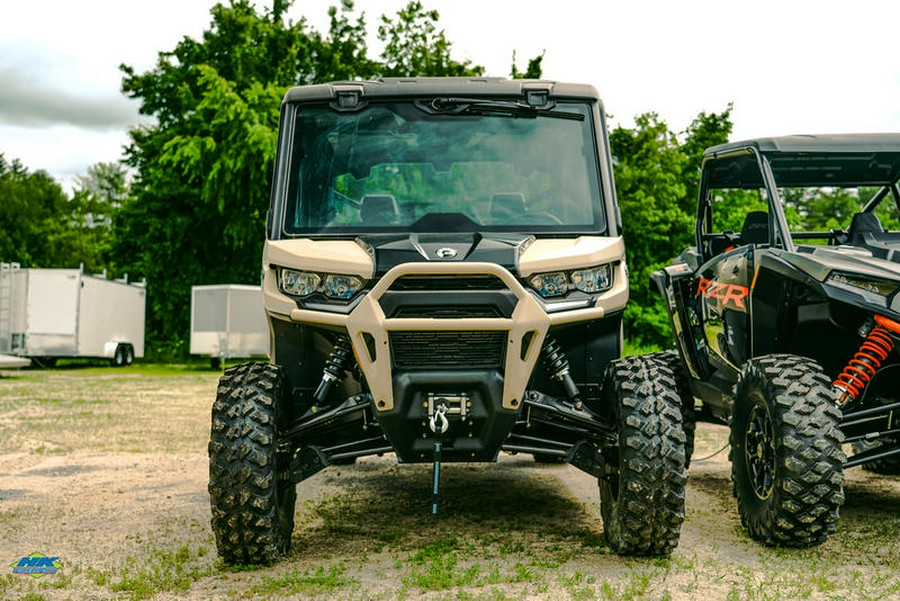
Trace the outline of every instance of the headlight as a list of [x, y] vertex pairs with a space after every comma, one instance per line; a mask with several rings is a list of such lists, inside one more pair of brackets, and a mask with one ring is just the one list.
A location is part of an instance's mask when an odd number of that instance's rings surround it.
[[282, 292], [290, 295], [304, 297], [313, 294], [318, 288], [320, 282], [320, 278], [318, 274], [307, 272], [302, 272], [286, 269], [282, 269], [280, 273], [280, 282]]
[[554, 272], [535, 275], [531, 278], [530, 283], [542, 297], [551, 297], [564, 295], [568, 290], [568, 280], [565, 272]]
[[319, 274], [311, 272], [296, 271], [289, 269], [280, 269], [279, 281], [281, 291], [288, 295], [300, 297], [307, 297], [317, 292], [324, 294], [328, 298], [340, 300], [347, 300], [353, 297], [364, 285], [365, 281], [357, 276], [337, 274]]
[[325, 276], [324, 287], [324, 294], [330, 298], [345, 300], [350, 298], [361, 289], [363, 282], [361, 279], [355, 276], [345, 275], [329, 274]]
[[590, 293], [606, 290], [611, 287], [611, 266], [607, 264], [594, 268], [573, 271], [571, 275], [571, 280], [575, 287], [579, 290]]
[[898, 288], [897, 282], [890, 282], [866, 279], [855, 275], [845, 274], [837, 272], [832, 272], [825, 281], [837, 288], [849, 291], [862, 296], [868, 302], [882, 306], [887, 306], [887, 297], [894, 293]]
[[612, 268], [610, 263], [595, 267], [575, 270], [570, 272], [552, 272], [536, 274], [530, 278], [529, 283], [538, 293], [541, 297], [546, 298], [561, 296], [567, 293], [571, 288], [587, 293], [593, 293], [602, 292], [612, 287]]

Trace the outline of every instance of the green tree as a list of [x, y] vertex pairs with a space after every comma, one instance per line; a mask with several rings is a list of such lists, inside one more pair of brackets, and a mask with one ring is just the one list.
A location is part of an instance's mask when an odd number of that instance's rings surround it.
[[383, 75], [404, 77], [425, 76], [483, 76], [484, 68], [473, 64], [469, 60], [458, 62], [451, 57], [451, 43], [446, 37], [444, 31], [436, 29], [440, 14], [435, 10], [426, 10], [418, 0], [413, 0], [404, 8], [400, 10], [394, 19], [382, 15], [382, 23], [378, 29], [378, 39], [386, 44], [382, 54], [383, 66]]
[[706, 148], [727, 142], [732, 131], [731, 114], [734, 106], [730, 103], [722, 113], [712, 113], [702, 112], [694, 119], [683, 134], [685, 139], [681, 147], [682, 152], [686, 155], [686, 161], [683, 168], [683, 174], [686, 187], [686, 203], [684, 207], [692, 217], [695, 215], [700, 183], [702, 155]]
[[683, 143], [654, 112], [637, 116], [635, 129], [617, 127], [610, 133], [610, 144], [616, 160], [614, 172], [618, 197], [622, 215], [630, 276], [630, 300], [625, 313], [626, 338], [643, 344], [668, 346], [671, 340], [667, 316], [658, 294], [650, 289], [650, 276], [652, 272], [666, 265], [686, 247], [692, 245], [696, 210], [700, 158], [705, 147], [727, 141], [731, 129], [730, 107], [720, 114], [701, 113], [683, 134]]
[[75, 213], [68, 231], [73, 234], [83, 250], [85, 271], [95, 273], [104, 271], [111, 266], [110, 257], [112, 238], [112, 224], [120, 208], [128, 197], [129, 187], [126, 167], [120, 163], [98, 163], [88, 167], [86, 174], [76, 177], [74, 190], [71, 202]]
[[[111, 251], [116, 271], [148, 279], [148, 340], [152, 349], [165, 348], [180, 351], [188, 334], [190, 286], [200, 284], [258, 282], [265, 215], [268, 206], [280, 103], [288, 86], [397, 73], [401, 65], [414, 65], [416, 75], [479, 73], [483, 69], [451, 59], [449, 42], [436, 27], [437, 12], [424, 10], [418, 2], [411, 2], [390, 25], [386, 64], [368, 59], [365, 41], [365, 19], [353, 16], [353, 3], [347, 0], [329, 10], [330, 30], [324, 35], [310, 28], [304, 19], [292, 24], [284, 19], [289, 2], [278, 0], [270, 11], [259, 13], [248, 0], [234, 0], [228, 7], [218, 3], [211, 11], [212, 22], [200, 41], [185, 37], [172, 51], [160, 53], [155, 68], [142, 74], [123, 64], [123, 92], [141, 102], [141, 112], [155, 117], [155, 124], [133, 130], [126, 158], [136, 174], [130, 198], [124, 202], [114, 221], [114, 239]], [[429, 45], [429, 51], [417, 49], [416, 43]]]
[[133, 130], [126, 159], [137, 172], [130, 199], [124, 203], [115, 222], [113, 254], [117, 269], [148, 279], [148, 339], [180, 350], [188, 332], [190, 287], [197, 284], [229, 282], [246, 283], [258, 280], [263, 223], [275, 143], [278, 109], [285, 86], [311, 76], [316, 38], [308, 33], [304, 22], [290, 26], [281, 21], [285, 5], [279, 2], [271, 12], [259, 16], [248, 1], [236, 1], [229, 7], [217, 4], [212, 10], [212, 24], [201, 42], [185, 37], [172, 52], [160, 53], [156, 68], [141, 75], [124, 65], [123, 91], [142, 102], [142, 112], [156, 117], [157, 124]]
[[70, 199], [58, 183], [44, 171], [30, 172], [17, 159], [9, 163], [0, 153], [0, 232], [0, 262], [19, 262], [23, 267], [48, 268], [76, 268], [83, 265], [86, 271], [101, 272], [104, 264], [103, 256], [104, 241], [109, 231], [109, 211], [99, 213], [92, 197], [79, 188]]
[[510, 77], [514, 79], [540, 79], [542, 76], [542, 63], [545, 53], [543, 52], [539, 55], [529, 60], [528, 64], [524, 73], [518, 70], [515, 50], [512, 56], [512, 62], [510, 74]]

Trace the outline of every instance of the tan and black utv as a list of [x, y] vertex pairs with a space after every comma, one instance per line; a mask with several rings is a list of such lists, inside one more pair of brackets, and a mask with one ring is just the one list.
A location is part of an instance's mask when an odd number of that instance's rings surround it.
[[271, 363], [245, 363], [224, 372], [212, 412], [209, 487], [218, 552], [225, 562], [268, 563], [290, 548], [297, 484], [327, 466], [392, 452], [401, 463], [425, 463], [434, 468], [433, 512], [437, 512], [441, 462], [495, 462], [501, 452], [531, 454], [539, 462], [566, 461], [598, 478], [604, 527], [609, 546], [622, 554], [663, 554], [676, 546], [684, 513], [684, 436], [674, 380], [668, 367], [642, 358], [619, 359], [628, 281], [602, 103], [592, 86], [530, 80], [429, 78], [330, 83], [290, 89], [284, 98], [263, 261], [263, 296], [271, 334]]

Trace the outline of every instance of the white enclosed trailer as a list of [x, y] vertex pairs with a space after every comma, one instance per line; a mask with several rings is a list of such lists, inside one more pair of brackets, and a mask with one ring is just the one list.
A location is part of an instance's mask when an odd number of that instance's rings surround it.
[[86, 274], [80, 269], [24, 269], [15, 264], [4, 264], [0, 270], [0, 353], [32, 358], [38, 362], [60, 358], [106, 358], [115, 366], [127, 365], [144, 355], [146, 289], [144, 283], [134, 283]]
[[224, 359], [266, 356], [269, 350], [269, 335], [260, 286], [227, 284], [192, 286], [190, 354], [210, 356], [215, 366]]

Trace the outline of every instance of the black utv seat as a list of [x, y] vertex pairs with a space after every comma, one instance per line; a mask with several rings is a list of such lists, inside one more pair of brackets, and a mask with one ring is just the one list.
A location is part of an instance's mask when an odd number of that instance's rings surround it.
[[879, 219], [874, 213], [868, 212], [855, 213], [852, 219], [848, 231], [848, 243], [852, 245], [860, 245], [865, 244], [864, 235], [868, 233], [871, 234], [879, 234], [885, 231]]
[[769, 224], [768, 213], [763, 211], [753, 211], [746, 215], [740, 234], [740, 240], [741, 244], [767, 244], [769, 241]]
[[361, 200], [360, 215], [364, 224], [373, 225], [389, 225], [395, 223], [399, 213], [397, 204], [393, 195], [387, 194], [370, 194], [364, 196]]
[[520, 223], [526, 211], [525, 198], [521, 193], [515, 192], [507, 192], [503, 193], [496, 193], [492, 195], [489, 212], [493, 223], [498, 224], [507, 224]]

